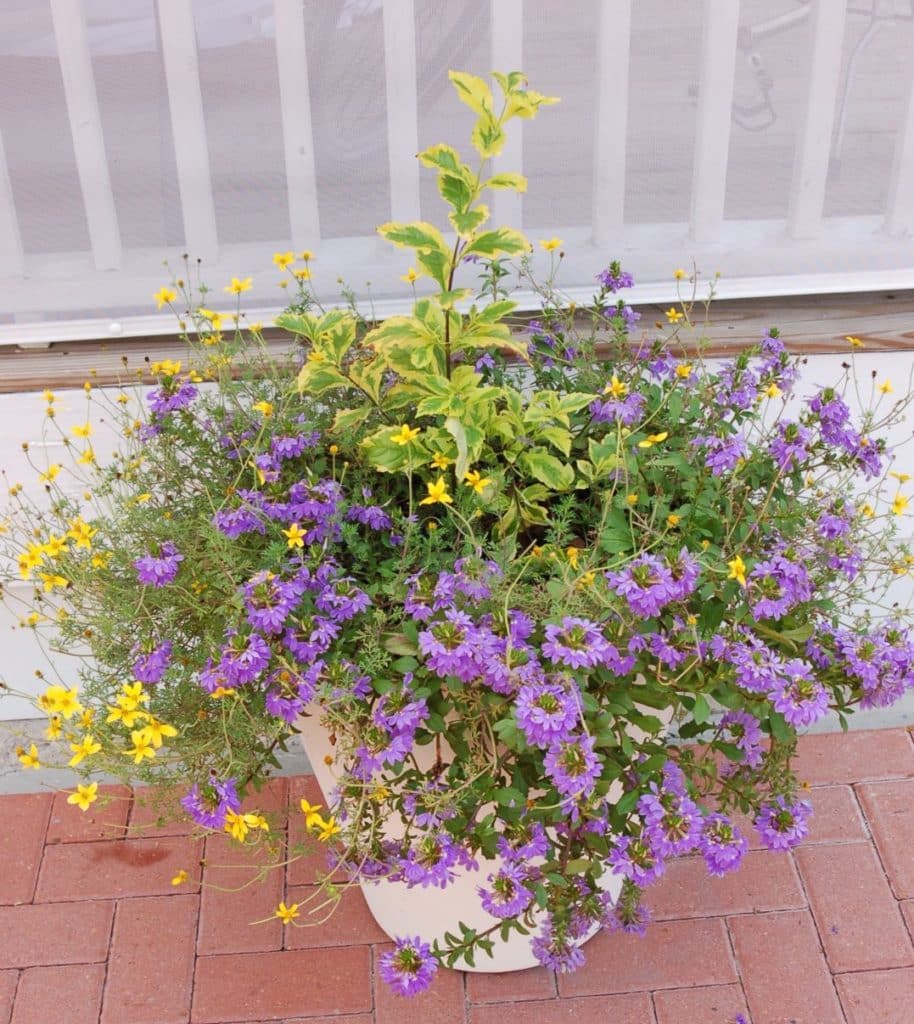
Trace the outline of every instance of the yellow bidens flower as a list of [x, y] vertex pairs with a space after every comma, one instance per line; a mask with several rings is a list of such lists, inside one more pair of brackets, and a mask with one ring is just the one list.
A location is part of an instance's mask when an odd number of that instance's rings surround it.
[[448, 468], [452, 464], [454, 460], [441, 453], [436, 453], [431, 461], [430, 466], [439, 470], [443, 470]]
[[887, 378], [883, 383], [879, 385], [879, 391], [883, 394], [889, 394], [894, 392], [894, 389], [890, 381]]
[[436, 481], [427, 483], [428, 495], [420, 501], [420, 505], [430, 505], [438, 503], [448, 505], [453, 503], [453, 497], [448, 493], [447, 484], [443, 477], [439, 477]]
[[174, 361], [167, 359], [165, 360], [153, 362], [151, 366], [151, 373], [155, 375], [174, 376], [180, 373], [182, 365], [181, 361]]
[[74, 540], [77, 548], [82, 548], [91, 549], [91, 539], [96, 534], [97, 530], [79, 518], [70, 521], [70, 528], [67, 533], [67, 537]]
[[299, 258], [306, 262], [311, 260], [315, 258], [314, 253], [310, 250], [304, 250], [299, 254]]
[[24, 768], [40, 769], [41, 765], [38, 755], [38, 751], [36, 745], [32, 743], [27, 752], [21, 745], [16, 748], [17, 756]]
[[295, 919], [299, 917], [298, 903], [294, 903], [287, 907], [284, 902], [280, 902], [273, 915], [280, 919], [284, 925], [290, 923]]
[[415, 282], [418, 278], [422, 276], [420, 272], [417, 272], [411, 265], [405, 275], [402, 275], [400, 279], [405, 282], [411, 284]]
[[685, 270], [681, 268], [676, 268], [673, 273], [674, 280], [680, 280], [684, 279], [687, 275]]
[[252, 277], [241, 279], [233, 276], [229, 285], [224, 288], [224, 291], [233, 294], [240, 294], [248, 290], [252, 287]]
[[483, 477], [480, 472], [473, 470], [468, 470], [464, 477], [464, 485], [472, 488], [476, 494], [481, 495], [487, 486], [489, 486], [492, 482], [491, 478]]
[[609, 394], [616, 399], [620, 399], [626, 396], [629, 390], [629, 385], [619, 380], [617, 376], [613, 373], [610, 383], [604, 389], [604, 394]]
[[48, 714], [62, 715], [64, 719], [68, 720], [76, 713], [80, 713], [84, 710], [77, 698], [77, 688], [68, 689], [58, 685], [52, 685], [38, 699], [39, 706]]
[[735, 558], [727, 562], [730, 572], [727, 579], [736, 579], [742, 586], [746, 587], [746, 567], [741, 557], [737, 555]]
[[626, 501], [629, 505], [633, 506], [638, 503], [639, 499], [639, 493], [633, 492], [626, 495]]
[[74, 767], [80, 763], [87, 757], [99, 752], [102, 748], [100, 743], [96, 742], [92, 734], [87, 733], [78, 743], [71, 743], [70, 748], [74, 752], [68, 763], [70, 767]]
[[273, 404], [267, 401], [260, 401], [252, 405], [252, 409], [262, 414], [264, 418], [268, 418], [272, 417], [274, 410]]
[[638, 447], [645, 449], [649, 448], [666, 440], [669, 436], [668, 432], [661, 432], [661, 433], [649, 435], [645, 440], [638, 442]]
[[125, 756], [133, 757], [135, 764], [141, 764], [145, 757], [151, 759], [155, 757], [155, 749], [145, 736], [143, 730], [135, 730], [131, 732], [132, 748], [124, 751]]
[[895, 515], [901, 515], [907, 507], [909, 503], [909, 499], [900, 493], [897, 493], [892, 504], [892, 510]]
[[155, 748], [158, 749], [162, 747], [165, 738], [172, 738], [178, 736], [178, 730], [174, 727], [149, 716], [145, 725], [139, 732], [141, 736]]
[[91, 434], [93, 430], [92, 425], [88, 422], [80, 426], [75, 426], [70, 429], [73, 435], [79, 438], [88, 438]]
[[677, 365], [675, 372], [676, 377], [682, 379], [687, 379], [692, 374], [693, 370], [692, 364], [682, 363]]
[[164, 305], [169, 304], [175, 301], [177, 297], [177, 292], [167, 286], [163, 286], [153, 297], [157, 304], [157, 309], [161, 309]]
[[893, 478], [897, 480], [901, 483], [903, 483], [911, 479], [911, 475], [906, 473], [896, 472], [898, 471], [890, 471], [888, 475]]
[[295, 254], [289, 250], [288, 252], [282, 253], [277, 252], [273, 256], [273, 263], [282, 271], [295, 262]]
[[845, 336], [845, 340], [854, 348], [860, 348], [864, 347], [863, 343], [860, 338], [853, 336]]
[[669, 514], [666, 519], [667, 525], [672, 528], [678, 525], [681, 520], [681, 516], [674, 514]]
[[568, 546], [565, 553], [571, 567], [576, 570], [578, 566], [581, 549], [574, 546]]
[[301, 281], [311, 280], [311, 272], [309, 268], [305, 267], [303, 268], [296, 268], [291, 271], [295, 278]]
[[226, 814], [224, 829], [235, 840], [243, 843], [250, 829], [259, 828], [269, 832], [268, 824], [263, 816], [253, 813], [239, 813], [229, 810]]
[[421, 432], [420, 428], [411, 428], [408, 424], [403, 424], [398, 432], [392, 435], [391, 440], [395, 443], [402, 446], [409, 444], [413, 440], [418, 437]]
[[43, 396], [45, 400], [48, 404], [53, 404], [55, 400], [55, 394], [48, 389], [43, 390]]
[[539, 244], [545, 251], [550, 252], [561, 248], [563, 241], [557, 237], [553, 237], [546, 240], [541, 240]]
[[684, 314], [673, 306], [665, 312], [668, 322], [672, 324], [676, 324], [684, 318]]
[[56, 740], [60, 738], [62, 731], [62, 720], [59, 715], [52, 715], [49, 721], [48, 727], [45, 731], [45, 735], [48, 740]]
[[319, 812], [322, 807], [320, 804], [314, 805], [310, 804], [304, 797], [300, 801], [300, 807], [305, 816], [305, 826], [310, 829], [322, 820]]
[[62, 468], [62, 466], [58, 464], [53, 464], [48, 467], [47, 471], [39, 475], [39, 480], [43, 482], [51, 482], [58, 476]]
[[301, 530], [297, 523], [292, 523], [288, 530], [282, 530], [282, 532], [287, 538], [287, 546], [291, 549], [303, 549], [304, 543], [305, 532]]
[[171, 886], [178, 886], [183, 884], [188, 881], [189, 877], [188, 872], [181, 868], [171, 880]]
[[772, 382], [765, 388], [763, 393], [768, 397], [774, 399], [782, 397], [783, 393], [776, 382]]
[[95, 802], [97, 798], [98, 785], [97, 781], [89, 784], [78, 784], [76, 792], [69, 795], [66, 803], [78, 806], [83, 812], [87, 811], [91, 804]]

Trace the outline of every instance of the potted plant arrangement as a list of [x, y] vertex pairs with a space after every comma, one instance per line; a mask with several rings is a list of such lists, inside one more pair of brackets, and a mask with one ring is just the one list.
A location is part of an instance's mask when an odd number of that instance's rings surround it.
[[[240, 844], [264, 841], [270, 822], [240, 805], [276, 767], [276, 752], [302, 733], [325, 791], [324, 806], [302, 805], [307, 832], [329, 850], [327, 892], [357, 880], [397, 945], [381, 962], [382, 976], [403, 995], [426, 988], [439, 965], [500, 970], [539, 963], [562, 972], [583, 963], [582, 942], [599, 927], [640, 933], [648, 922], [641, 895], [674, 856], [701, 855], [711, 876], [737, 869], [748, 843], [735, 817], [751, 820], [767, 848], [789, 849], [805, 836], [810, 808], [790, 767], [798, 730], [827, 714], [894, 702], [914, 681], [914, 644], [904, 623], [875, 613], [877, 592], [912, 560], [893, 540], [893, 517], [906, 507], [880, 434], [905, 408], [883, 388], [858, 423], [836, 387], [800, 392], [797, 365], [774, 330], [734, 359], [710, 361], [682, 339], [698, 308], [692, 287], [659, 329], [642, 330], [623, 296], [632, 279], [614, 262], [600, 273], [592, 307], [563, 306], [551, 277], [539, 286], [543, 312], [519, 328], [505, 286], [512, 258], [532, 283], [528, 240], [515, 229], [488, 226], [490, 189], [526, 189], [522, 175], [486, 170], [514, 117], [532, 118], [550, 99], [528, 89], [522, 74], [494, 75], [498, 96], [479, 77], [451, 72], [458, 97], [475, 113], [473, 165], [447, 144], [419, 153], [448, 207], [448, 236], [428, 222], [383, 224], [380, 235], [410, 252], [410, 281], [419, 278], [412, 313], [368, 324], [353, 307], [322, 309], [308, 285], [311, 254], [276, 254], [298, 295], [276, 323], [291, 335], [288, 355], [274, 358], [258, 326], [245, 327], [239, 300], [250, 281], [233, 279], [234, 310], [218, 313], [208, 291], [176, 277], [156, 298], [179, 314], [193, 360], [152, 365], [156, 382], [138, 416], [130, 393], [89, 392], [89, 421], [68, 432], [49, 411], [49, 426], [69, 439], [73, 467], [41, 466], [51, 502], [39, 509], [14, 484], [5, 537], [14, 577], [34, 582], [34, 604], [22, 620], [62, 649], [92, 655], [38, 700], [81, 781], [70, 799], [86, 809], [96, 797], [93, 771], [183, 790], [182, 806], [201, 828], [228, 831]], [[103, 467], [91, 452], [92, 417], [121, 415], [123, 451]], [[80, 505], [58, 490], [57, 472], [83, 473], [92, 501]], [[293, 925], [307, 924], [307, 908], [280, 906], [276, 913]], [[456, 909], [443, 913], [430, 897], [457, 892]], [[561, 242], [541, 242], [558, 268]]]

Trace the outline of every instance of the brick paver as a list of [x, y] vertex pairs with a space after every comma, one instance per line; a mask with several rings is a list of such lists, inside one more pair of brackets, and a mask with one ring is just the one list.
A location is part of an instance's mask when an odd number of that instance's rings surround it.
[[893, 896], [874, 850], [869, 844], [845, 844], [840, 846], [799, 848], [795, 854], [808, 891], [812, 910], [830, 967], [835, 973], [857, 969], [875, 969], [914, 965], [914, 951], [897, 902]]
[[[647, 899], [656, 919], [643, 939], [603, 932], [585, 945], [586, 966], [558, 977], [543, 968], [497, 975], [440, 970], [430, 990], [412, 1001], [393, 996], [379, 979], [378, 959], [390, 946], [356, 888], [345, 893], [335, 913], [322, 927], [284, 927], [272, 916], [279, 899], [305, 907], [321, 900], [316, 884], [325, 869], [324, 849], [310, 841], [306, 856], [237, 893], [226, 893], [257, 874], [262, 858], [251, 859], [226, 837], [197, 838], [189, 822], [161, 826], [146, 793], [110, 787], [114, 800], [83, 815], [59, 793], [0, 797], [9, 827], [0, 834], [0, 1024], [392, 1024], [590, 1024], [736, 1024], [741, 1015], [748, 1024], [911, 1024], [914, 993], [914, 744], [906, 729], [803, 738], [798, 763], [816, 812], [808, 842], [787, 856], [762, 850], [750, 822], [746, 824], [753, 848], [739, 873], [710, 879], [699, 857], [674, 861]], [[302, 842], [300, 797], [323, 803], [312, 778], [275, 780], [248, 804], [268, 815], [279, 850]], [[189, 880], [175, 887], [171, 879], [183, 868]]]

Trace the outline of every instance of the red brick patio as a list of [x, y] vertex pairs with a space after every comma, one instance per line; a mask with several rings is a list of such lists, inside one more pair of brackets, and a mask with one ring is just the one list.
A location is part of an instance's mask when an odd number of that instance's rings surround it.
[[[240, 885], [253, 874], [250, 862], [220, 837], [197, 840], [181, 825], [137, 833], [127, 828], [149, 820], [150, 810], [124, 790], [97, 814], [84, 814], [53, 794], [0, 796], [4, 827], [0, 837], [0, 1024], [219, 1024], [281, 1021], [287, 1024], [553, 1024], [557, 1022], [629, 1024], [734, 1024], [740, 1014], [753, 1024], [912, 1024], [914, 1015], [914, 739], [903, 729], [808, 737], [801, 741], [800, 774], [810, 783], [816, 812], [811, 839], [792, 855], [752, 850], [738, 875], [710, 880], [697, 860], [681, 859], [651, 894], [655, 922], [645, 939], [601, 934], [587, 946], [587, 966], [559, 979], [543, 969], [495, 977], [440, 971], [432, 990], [411, 1002], [393, 997], [379, 984], [374, 964], [385, 942], [356, 891], [348, 893], [336, 915], [321, 930], [249, 923], [270, 916], [280, 899], [300, 903], [315, 881], [316, 859], [302, 858], [237, 894], [219, 890]], [[313, 792], [313, 779], [278, 779], [260, 802], [276, 808]], [[170, 880], [182, 868], [191, 878], [177, 889]]]

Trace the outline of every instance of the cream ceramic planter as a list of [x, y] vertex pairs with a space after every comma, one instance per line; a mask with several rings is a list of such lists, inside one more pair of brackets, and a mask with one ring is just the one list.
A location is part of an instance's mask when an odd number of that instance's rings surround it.
[[[457, 933], [459, 921], [481, 933], [500, 921], [483, 909], [476, 887], [484, 884], [488, 875], [499, 870], [501, 859], [481, 860], [478, 871], [464, 871], [444, 890], [434, 887], [409, 887], [400, 882], [363, 880], [360, 884], [365, 899], [378, 925], [392, 938], [419, 936], [424, 941], [430, 943], [437, 939], [444, 945], [444, 932]], [[332, 766], [334, 751], [326, 731], [320, 724], [319, 713], [300, 717], [296, 723], [305, 750], [326, 802], [338, 781]], [[496, 934], [492, 958], [483, 953], [477, 955], [473, 968], [460, 961], [460, 969], [488, 973], [507, 972], [535, 967], [539, 963], [531, 948], [532, 935], [513, 933], [505, 943]], [[614, 901], [621, 888], [621, 878], [605, 871], [600, 882]], [[579, 944], [592, 937], [599, 928], [595, 927]]]

